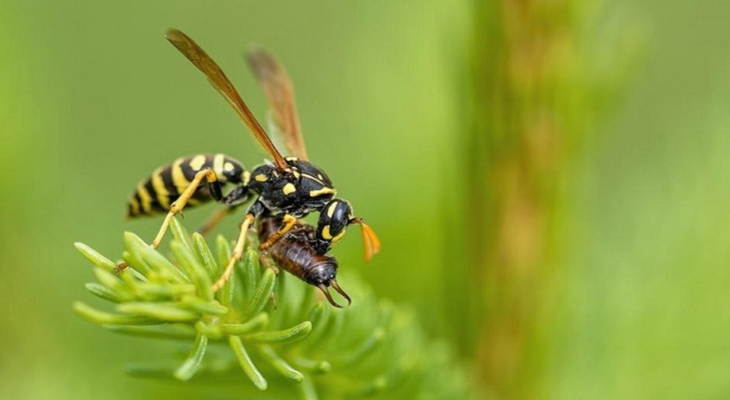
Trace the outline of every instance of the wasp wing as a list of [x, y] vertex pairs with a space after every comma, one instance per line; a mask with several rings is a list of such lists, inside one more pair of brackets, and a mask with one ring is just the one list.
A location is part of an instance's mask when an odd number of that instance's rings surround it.
[[284, 169], [289, 168], [284, 158], [278, 151], [239, 94], [221, 69], [210, 56], [187, 35], [177, 29], [171, 28], [166, 33], [166, 38], [194, 65], [206, 76], [211, 84], [226, 100], [233, 108], [257, 140], [273, 158], [278, 168]]
[[308, 159], [296, 106], [293, 87], [290, 79], [285, 69], [272, 54], [261, 48], [253, 47], [247, 51], [247, 60], [268, 101], [272, 117], [277, 129], [290, 153], [290, 154], [303, 160]]

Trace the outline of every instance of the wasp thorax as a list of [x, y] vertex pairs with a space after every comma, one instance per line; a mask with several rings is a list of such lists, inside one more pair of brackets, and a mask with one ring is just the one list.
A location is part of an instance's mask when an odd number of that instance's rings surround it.
[[301, 195], [307, 197], [311, 201], [320, 202], [322, 205], [334, 196], [336, 192], [330, 179], [322, 169], [309, 162], [290, 157], [287, 160], [298, 182], [298, 190]]

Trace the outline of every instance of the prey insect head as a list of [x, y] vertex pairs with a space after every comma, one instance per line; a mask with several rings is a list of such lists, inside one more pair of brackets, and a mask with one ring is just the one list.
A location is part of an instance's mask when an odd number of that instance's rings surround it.
[[365, 260], [368, 261], [380, 250], [380, 242], [373, 230], [366, 224], [362, 218], [354, 217], [352, 208], [349, 202], [345, 200], [335, 198], [326, 205], [320, 214], [318, 225], [315, 235], [315, 247], [317, 251], [323, 254], [327, 252], [331, 246], [335, 244], [344, 236], [347, 226], [353, 224], [359, 224], [361, 228], [365, 250]]

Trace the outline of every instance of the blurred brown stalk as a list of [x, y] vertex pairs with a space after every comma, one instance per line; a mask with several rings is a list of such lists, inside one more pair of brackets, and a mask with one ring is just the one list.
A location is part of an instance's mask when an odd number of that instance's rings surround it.
[[568, 0], [500, 0], [496, 1], [476, 1], [471, 53], [471, 81], [467, 84], [472, 103], [468, 112], [463, 153], [466, 159], [463, 176], [465, 209], [470, 213], [463, 217], [463, 243], [467, 280], [463, 282], [472, 294], [467, 318], [476, 319], [475, 336], [465, 339], [466, 343], [476, 342], [475, 348], [465, 348], [465, 352], [475, 357], [478, 378], [483, 386], [498, 399], [537, 399], [541, 367], [545, 357], [545, 327], [549, 322], [556, 289], [553, 279], [560, 273], [561, 237], [565, 230], [561, 213], [564, 178], [578, 146], [594, 126], [594, 117], [605, 99], [605, 89], [615, 89], [613, 79], [595, 79], [589, 53], [583, 50], [588, 16], [587, 3]]

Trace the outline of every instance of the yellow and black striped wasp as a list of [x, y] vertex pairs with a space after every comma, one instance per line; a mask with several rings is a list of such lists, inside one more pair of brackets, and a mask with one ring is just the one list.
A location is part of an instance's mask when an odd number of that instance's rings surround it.
[[[241, 257], [249, 229], [256, 220], [276, 214], [282, 221], [277, 231], [260, 244], [259, 249], [265, 250], [271, 247], [297, 224], [299, 219], [314, 211], [319, 212], [319, 220], [310, 244], [317, 253], [323, 255], [344, 236], [348, 224], [360, 224], [362, 232], [366, 261], [379, 251], [380, 243], [373, 230], [360, 217], [355, 217], [348, 201], [335, 197], [336, 191], [330, 179], [323, 170], [308, 161], [296, 107], [292, 84], [285, 70], [272, 55], [261, 49], [251, 49], [248, 53], [248, 61], [268, 101], [274, 125], [292, 156], [282, 156], [224, 73], [211, 57], [189, 37], [178, 29], [168, 29], [166, 37], [187, 59], [205, 75], [210, 83], [231, 106], [251, 133], [273, 159], [249, 171], [239, 161], [222, 154], [208, 155], [202, 154], [178, 159], [170, 165], [159, 168], [147, 179], [139, 184], [128, 205], [129, 218], [163, 212], [168, 212], [151, 246], [155, 248], [160, 244], [172, 218], [185, 208], [214, 200], [228, 207], [216, 213], [201, 230], [207, 232], [236, 207], [253, 199], [241, 222], [239, 235], [224, 273], [214, 285], [214, 289], [220, 288], [228, 278], [236, 261]], [[225, 196], [221, 188], [228, 183], [235, 185]]]

